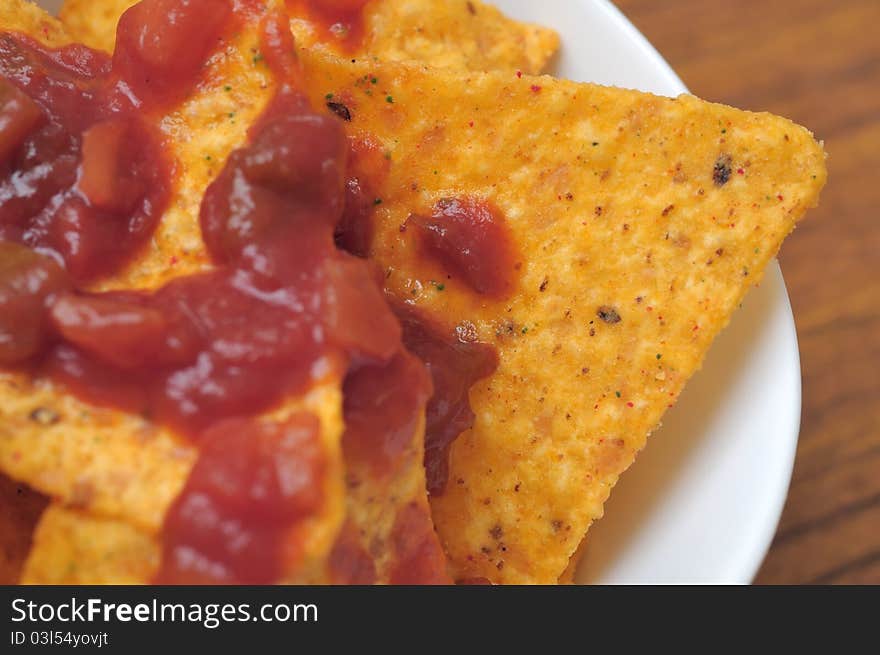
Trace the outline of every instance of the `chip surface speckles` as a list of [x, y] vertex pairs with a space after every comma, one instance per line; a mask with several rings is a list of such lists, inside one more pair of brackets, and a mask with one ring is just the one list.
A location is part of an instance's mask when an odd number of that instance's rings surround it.
[[[467, 320], [481, 340], [497, 346], [501, 362], [496, 373], [470, 391], [477, 423], [454, 443], [446, 494], [432, 499], [435, 520], [457, 579], [485, 577], [500, 583], [556, 583], [614, 485], [702, 361], [709, 346], [805, 211], [815, 204], [825, 180], [824, 152], [806, 130], [775, 116], [745, 112], [683, 96], [673, 100], [625, 90], [510, 74], [452, 74], [410, 65], [348, 62], [303, 50], [310, 93], [317, 99], [331, 93], [345, 103], [351, 113], [350, 134], [375, 138], [391, 161], [390, 172], [377, 188], [376, 234], [370, 254], [386, 271], [388, 290], [452, 327]], [[506, 302], [476, 296], [442, 267], [421, 257], [412, 238], [401, 227], [411, 212], [426, 213], [438, 199], [463, 195], [488, 199], [503, 211], [523, 259], [518, 287]], [[376, 78], [376, 93], [365, 94], [363, 80]]]

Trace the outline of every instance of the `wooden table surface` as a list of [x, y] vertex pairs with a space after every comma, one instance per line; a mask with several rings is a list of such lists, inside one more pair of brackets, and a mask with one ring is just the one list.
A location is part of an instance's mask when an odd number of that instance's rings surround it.
[[880, 0], [737, 0], [617, 0], [617, 5], [654, 44], [697, 96], [747, 109], [775, 112], [810, 128], [824, 143], [829, 156], [829, 181], [820, 203], [783, 247], [780, 260], [790, 294], [799, 336], [803, 376], [802, 429], [791, 489], [777, 535], [756, 581], [760, 583], [880, 583], [880, 178], [880, 113]]

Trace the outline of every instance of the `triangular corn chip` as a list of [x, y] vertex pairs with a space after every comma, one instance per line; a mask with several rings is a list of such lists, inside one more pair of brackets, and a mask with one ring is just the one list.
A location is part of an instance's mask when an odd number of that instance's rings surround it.
[[[672, 100], [632, 91], [512, 74], [452, 74], [410, 65], [342, 60], [303, 50], [310, 92], [316, 102], [328, 94], [348, 108], [350, 135], [378, 143], [390, 163], [388, 173], [372, 183], [379, 203], [370, 255], [385, 268], [388, 289], [452, 329], [457, 327], [498, 348], [501, 362], [496, 373], [471, 389], [476, 424], [453, 444], [446, 494], [432, 498], [434, 518], [457, 578], [487, 578], [497, 583], [555, 583], [616, 483], [702, 360], [711, 343], [806, 210], [815, 204], [826, 177], [823, 149], [806, 130], [776, 116], [746, 112], [684, 96]], [[521, 271], [514, 293], [504, 302], [473, 293], [463, 280], [423, 255], [413, 234], [402, 229], [410, 213], [428, 215], [437, 200], [464, 195], [489, 200], [503, 212], [520, 256]]]
[[21, 584], [61, 585], [66, 584], [146, 584], [151, 580], [159, 565], [160, 551], [155, 539], [124, 521], [97, 517], [91, 514], [55, 503], [45, 510], [34, 534], [34, 543], [21, 577]]

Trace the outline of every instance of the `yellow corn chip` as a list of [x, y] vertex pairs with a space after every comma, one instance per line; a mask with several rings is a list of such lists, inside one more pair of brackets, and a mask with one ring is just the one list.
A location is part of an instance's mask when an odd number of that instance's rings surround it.
[[6, 26], [5, 29], [13, 29], [30, 35], [44, 44], [55, 47], [70, 43], [73, 39], [61, 23], [32, 2], [25, 0], [4, 0], [0, 5], [0, 25]]
[[[824, 152], [807, 131], [780, 117], [746, 112], [684, 96], [672, 100], [613, 88], [509, 74], [456, 74], [400, 64], [357, 63], [302, 50], [311, 94], [316, 101], [330, 92], [351, 111], [350, 133], [379, 140], [392, 163], [387, 178], [381, 182], [372, 257], [386, 269], [387, 287], [453, 329], [457, 324], [498, 349], [501, 362], [496, 374], [472, 388], [471, 399], [477, 423], [454, 444], [446, 494], [432, 499], [434, 517], [457, 578], [485, 577], [499, 583], [556, 582], [618, 479], [701, 363], [707, 349], [805, 211], [815, 204], [825, 180]], [[437, 263], [423, 257], [412, 235], [400, 230], [410, 213], [429, 214], [436, 200], [464, 195], [491, 200], [505, 215], [523, 264], [516, 290], [506, 302], [478, 296]], [[378, 79], [368, 95], [362, 80]]]
[[516, 22], [506, 17], [494, 6], [475, 0], [378, 0], [366, 5], [365, 43], [353, 52], [345, 52], [334, 39], [323, 34], [308, 18], [299, 17], [294, 8], [292, 26], [297, 43], [305, 47], [319, 46], [339, 54], [375, 57], [384, 61], [415, 61], [436, 67], [446, 67], [464, 70], [520, 70], [531, 73], [543, 72], [559, 47], [559, 36], [548, 28]]
[[153, 577], [159, 565], [160, 551], [154, 540], [144, 533], [122, 521], [95, 517], [80, 511], [67, 509], [53, 503], [45, 512], [34, 535], [34, 544], [22, 575], [22, 584], [56, 585], [67, 584], [145, 584]]

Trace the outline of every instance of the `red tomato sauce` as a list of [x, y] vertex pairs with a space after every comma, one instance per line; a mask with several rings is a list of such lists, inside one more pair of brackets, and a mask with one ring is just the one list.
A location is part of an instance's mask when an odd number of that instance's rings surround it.
[[365, 37], [364, 8], [371, 0], [287, 0], [287, 6], [293, 10], [298, 16], [304, 16], [315, 26], [320, 40], [326, 43], [338, 45], [340, 50], [347, 53], [353, 52], [362, 45]]
[[421, 507], [415, 503], [410, 503], [399, 511], [392, 530], [391, 541], [393, 550], [392, 565], [389, 582], [394, 585], [417, 585], [452, 584], [446, 569], [446, 564], [442, 549], [437, 546], [437, 537], [434, 531], [433, 524], [427, 507]]
[[500, 298], [508, 296], [513, 289], [518, 275], [519, 264], [517, 251], [502, 214], [496, 207], [485, 201], [466, 197], [443, 199], [435, 204], [431, 216], [411, 215], [405, 224], [406, 228], [416, 231], [425, 252], [440, 262], [453, 277], [460, 278], [477, 293]]
[[113, 70], [120, 82], [120, 93], [132, 95], [148, 107], [172, 105], [186, 96], [200, 76], [209, 54], [218, 48], [233, 19], [233, 3], [213, 0], [148, 0], [134, 5], [123, 14], [118, 23], [116, 45], [113, 57]]
[[433, 495], [443, 495], [449, 477], [449, 449], [460, 434], [473, 426], [475, 416], [470, 406], [469, 391], [474, 384], [493, 373], [498, 365], [498, 356], [495, 348], [487, 344], [461, 341], [451, 330], [447, 333], [426, 319], [410, 306], [401, 303], [395, 305], [395, 311], [403, 328], [403, 339], [406, 347], [426, 365], [432, 380], [433, 392], [426, 409], [425, 462], [428, 492]]
[[424, 365], [407, 351], [401, 351], [387, 364], [361, 367], [348, 375], [344, 387], [344, 413], [346, 424], [343, 445], [346, 461], [364, 462], [370, 467], [373, 475], [380, 478], [391, 474], [413, 440], [422, 410], [431, 394], [431, 383]]
[[85, 281], [115, 271], [148, 240], [168, 202], [171, 167], [162, 147], [160, 134], [129, 97], [117, 93], [109, 57], [77, 44], [49, 51], [23, 35], [0, 33], [0, 155], [0, 239], [21, 243], [59, 259], [76, 281]]

